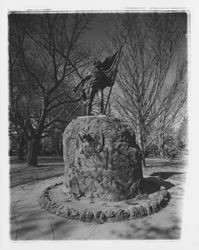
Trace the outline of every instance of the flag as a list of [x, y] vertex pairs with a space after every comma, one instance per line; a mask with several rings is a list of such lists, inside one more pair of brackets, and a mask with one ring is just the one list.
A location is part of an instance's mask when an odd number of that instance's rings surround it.
[[110, 84], [110, 86], [114, 84], [115, 77], [117, 72], [117, 70], [120, 54], [122, 47], [122, 45], [116, 52], [115, 54], [105, 59], [105, 61], [101, 63], [100, 68], [104, 73], [107, 79]]

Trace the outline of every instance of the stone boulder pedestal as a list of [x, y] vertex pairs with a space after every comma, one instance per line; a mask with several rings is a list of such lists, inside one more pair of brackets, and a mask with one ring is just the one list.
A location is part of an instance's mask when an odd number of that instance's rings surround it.
[[64, 179], [67, 190], [71, 196], [76, 199], [96, 199], [112, 201], [116, 201], [133, 198], [139, 194], [143, 180], [141, 161], [141, 153], [135, 139], [135, 134], [125, 123], [120, 120], [102, 115], [100, 116], [89, 116], [79, 117], [71, 122], [65, 129], [63, 137], [63, 151], [65, 167], [65, 175]]

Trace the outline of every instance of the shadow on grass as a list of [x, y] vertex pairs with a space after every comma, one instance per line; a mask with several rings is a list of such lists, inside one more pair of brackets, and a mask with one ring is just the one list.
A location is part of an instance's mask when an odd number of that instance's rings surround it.
[[38, 168], [54, 167], [60, 167], [64, 166], [64, 163], [58, 163], [54, 162], [56, 163], [50, 163], [42, 164], [38, 164], [37, 167], [34, 167], [35, 169]]
[[142, 189], [142, 193], [147, 194], [151, 194], [155, 192], [159, 191], [161, 186], [165, 187], [167, 190], [175, 186], [171, 183], [170, 182], [158, 179], [155, 177], [147, 177], [149, 178], [144, 178], [144, 183]]
[[[57, 164], [55, 163], [63, 163], [63, 157], [55, 156], [39, 156], [38, 159], [38, 163], [40, 164], [53, 163]], [[24, 158], [23, 160], [19, 160], [16, 156], [11, 156], [9, 157], [10, 163], [11, 165], [18, 164], [26, 164], [26, 159]]]
[[54, 174], [41, 177], [37, 176], [35, 177], [34, 175], [33, 177], [27, 176], [26, 178], [26, 176], [19, 178], [14, 178], [13, 175], [10, 179], [10, 188], [12, 188], [20, 185], [29, 184], [33, 184], [39, 181], [40, 181], [52, 178], [59, 177], [63, 175], [63, 173], [58, 173], [60, 174]]
[[160, 225], [155, 226], [148, 222], [143, 220], [138, 220], [129, 224], [128, 228], [122, 232], [121, 231], [117, 231], [117, 229], [111, 231], [111, 233], [117, 237], [119, 239], [178, 239], [180, 238], [181, 228], [181, 224], [177, 221], [173, 220], [173, 224], [174, 225], [166, 227], [168, 226], [161, 227]]
[[185, 173], [183, 172], [155, 172], [150, 175], [156, 177], [157, 177], [163, 180], [167, 179], [173, 176], [174, 175], [180, 175]]
[[169, 162], [163, 161], [165, 162], [160, 162], [149, 164], [146, 165], [146, 168], [157, 167], [164, 167], [173, 166], [178, 167], [179, 165], [179, 167], [184, 165], [185, 164], [181, 161], [167, 161]]
[[[16, 220], [12, 217], [13, 210], [12, 208], [10, 223], [11, 221], [10, 236], [11, 240], [31, 240], [36, 239], [34, 240], [41, 239], [63, 239], [69, 236], [76, 227], [78, 223], [75, 221], [70, 221], [70, 224], [66, 219], [51, 214], [46, 211], [42, 210], [36, 203], [31, 207], [21, 207], [15, 208]], [[17, 223], [17, 226], [14, 224]]]

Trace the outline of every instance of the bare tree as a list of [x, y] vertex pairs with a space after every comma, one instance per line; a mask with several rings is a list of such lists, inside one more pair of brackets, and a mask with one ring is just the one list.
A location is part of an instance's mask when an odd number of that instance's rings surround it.
[[165, 106], [164, 105], [160, 114], [157, 118], [151, 129], [148, 140], [146, 146], [150, 145], [154, 140], [155, 139], [159, 149], [160, 155], [164, 157], [165, 155], [165, 136], [169, 134], [170, 130], [174, 128], [177, 124], [179, 124], [182, 119], [185, 115], [186, 113], [186, 109], [187, 93], [186, 89], [182, 88], [182, 86], [179, 87], [181, 87], [178, 91], [177, 89], [172, 93], [176, 93], [173, 99], [172, 97], [168, 103]]
[[177, 141], [177, 145], [180, 150], [181, 150], [184, 155], [188, 154], [187, 153], [187, 138], [188, 132], [187, 134], [188, 130], [187, 132], [188, 120], [186, 115], [183, 120], [181, 118], [181, 122], [179, 127], [178, 127], [176, 139]]
[[[128, 14], [130, 15], [121, 16], [123, 25], [122, 29], [112, 36], [112, 42], [117, 46], [125, 41], [125, 45], [123, 49], [123, 57], [119, 65], [117, 84], [117, 88], [115, 88], [115, 96], [114, 101], [116, 110], [127, 120], [129, 121], [136, 132], [138, 140], [142, 153], [143, 166], [145, 166], [145, 150], [151, 132], [155, 126], [154, 124], [161, 115], [165, 114], [165, 120], [173, 121], [176, 116], [181, 105], [176, 101], [177, 95], [179, 98], [179, 92], [184, 82], [184, 77], [186, 70], [186, 62], [182, 61], [178, 62], [179, 49], [184, 35], [184, 21], [186, 28], [185, 14]], [[175, 72], [176, 76], [174, 80], [169, 80], [170, 70], [177, 62], [179, 65]], [[170, 111], [175, 105], [176, 114], [170, 115]], [[186, 97], [182, 102], [183, 104], [186, 100]]]
[[[60, 14], [33, 15], [26, 15], [12, 14], [9, 17], [10, 33], [10, 110], [10, 118], [23, 132], [27, 140], [28, 148], [27, 162], [28, 166], [36, 166], [39, 146], [41, 139], [50, 131], [56, 128], [56, 123], [67, 123], [67, 119], [79, 100], [74, 98], [70, 87], [73, 75], [78, 75], [81, 79], [81, 69], [85, 67], [84, 61], [88, 55], [88, 50], [85, 48], [81, 38], [88, 28], [89, 20], [87, 16], [83, 14], [64, 15]], [[14, 57], [16, 53], [16, 61], [13, 65]]]

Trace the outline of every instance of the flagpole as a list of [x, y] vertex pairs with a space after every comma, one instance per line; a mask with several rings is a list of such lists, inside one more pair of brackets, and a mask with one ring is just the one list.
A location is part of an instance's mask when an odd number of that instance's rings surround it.
[[[117, 73], [116, 73], [114, 77], [113, 85], [111, 86], [107, 100], [104, 111], [104, 113], [105, 115], [106, 111], [110, 97], [110, 93], [111, 94], [114, 83]], [[116, 69], [117, 69], [120, 57], [120, 53], [122, 48], [125, 44], [128, 36], [130, 27], [129, 27], [127, 31], [127, 33], [124, 40], [123, 45], [120, 47], [119, 58], [118, 60]]]

